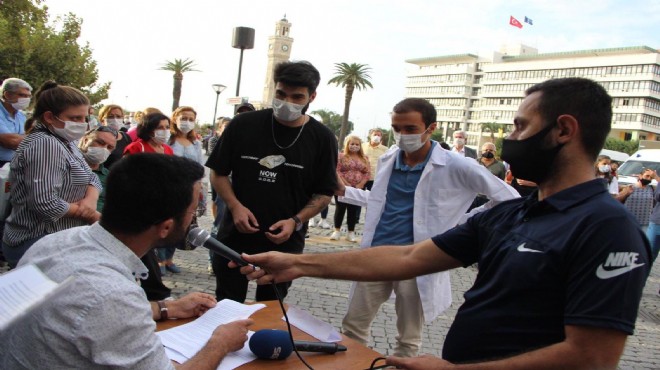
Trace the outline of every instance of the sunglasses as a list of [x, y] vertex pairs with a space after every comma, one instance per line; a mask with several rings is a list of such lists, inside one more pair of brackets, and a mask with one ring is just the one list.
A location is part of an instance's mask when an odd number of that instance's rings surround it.
[[118, 139], [118, 131], [109, 127], [105, 126], [98, 126], [93, 129], [89, 130], [86, 134], [88, 134], [92, 133], [96, 131], [101, 132], [105, 132], [112, 133], [116, 139], [117, 137]]

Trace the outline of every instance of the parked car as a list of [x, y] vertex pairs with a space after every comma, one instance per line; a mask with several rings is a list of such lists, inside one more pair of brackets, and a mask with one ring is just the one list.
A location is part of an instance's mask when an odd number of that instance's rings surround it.
[[[660, 174], [660, 149], [644, 149], [636, 152], [627, 159], [618, 169], [618, 182], [620, 187], [631, 185], [638, 181], [638, 176], [642, 171], [644, 169], [650, 169], [654, 170]], [[654, 179], [650, 185], [657, 186], [657, 181]]]

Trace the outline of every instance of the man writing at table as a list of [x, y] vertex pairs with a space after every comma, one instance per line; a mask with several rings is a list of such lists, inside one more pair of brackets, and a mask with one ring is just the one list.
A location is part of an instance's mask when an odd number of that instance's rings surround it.
[[538, 183], [538, 190], [527, 197], [503, 202], [443, 234], [410, 246], [384, 246], [345, 253], [290, 255], [274, 252], [242, 257], [262, 269], [241, 268], [241, 272], [261, 283], [288, 281], [301, 276], [323, 277], [363, 281], [399, 280], [478, 263], [479, 271], [473, 286], [465, 294], [465, 302], [459, 309], [444, 342], [442, 359], [431, 356], [408, 358], [388, 357], [388, 364], [410, 369], [616, 369], [628, 335], [632, 334], [643, 287], [651, 266], [649, 242], [631, 215], [608, 194], [604, 181], [593, 176], [593, 164], [603, 145], [611, 126], [611, 97], [595, 81], [579, 78], [548, 80], [529, 89], [514, 119], [514, 130], [503, 143], [502, 158], [508, 162], [514, 175]]
[[[100, 221], [90, 226], [79, 227], [48, 235], [35, 244], [20, 260], [19, 265], [34, 264], [53, 280], [59, 283], [70, 276], [74, 278], [67, 290], [51, 298], [26, 316], [0, 333], [0, 369], [87, 369], [105, 367], [139, 369], [174, 369], [174, 365], [167, 357], [156, 333], [154, 319], [194, 317], [215, 306], [215, 300], [207, 294], [195, 293], [177, 300], [151, 306], [135, 279], [147, 277], [147, 270], [139, 258], [156, 246], [169, 244], [184, 238], [196, 209], [204, 170], [199, 164], [181, 157], [145, 153], [127, 157], [115, 164], [107, 179], [106, 202]], [[177, 367], [183, 369], [215, 369], [224, 356], [243, 347], [251, 320], [239, 320], [216, 328], [206, 345], [192, 359]]]

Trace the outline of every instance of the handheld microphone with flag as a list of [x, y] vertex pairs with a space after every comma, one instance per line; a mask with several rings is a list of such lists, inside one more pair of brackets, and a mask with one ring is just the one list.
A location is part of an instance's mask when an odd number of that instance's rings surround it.
[[232, 261], [241, 266], [246, 266], [249, 264], [244, 260], [243, 260], [239, 253], [213, 238], [211, 236], [206, 230], [197, 227], [190, 230], [187, 236], [188, 243], [195, 247], [204, 247], [223, 257]]
[[[263, 329], [254, 333], [250, 339], [249, 344], [250, 349], [259, 359], [275, 359], [280, 360], [285, 359], [290, 355], [294, 348], [291, 344], [289, 333], [283, 330], [269, 329]], [[347, 351], [347, 347], [334, 343], [324, 342], [302, 341], [294, 340], [295, 350], [302, 352], [313, 352], [333, 354], [337, 352]]]

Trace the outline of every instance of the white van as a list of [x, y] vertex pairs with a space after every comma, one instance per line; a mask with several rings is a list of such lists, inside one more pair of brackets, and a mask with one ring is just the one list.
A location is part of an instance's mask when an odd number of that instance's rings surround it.
[[[638, 181], [638, 175], [646, 168], [654, 170], [660, 174], [660, 149], [643, 149], [637, 151], [626, 160], [618, 169], [618, 178], [619, 186], [621, 187], [633, 184]], [[658, 183], [654, 179], [651, 184], [655, 187]]]

